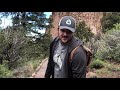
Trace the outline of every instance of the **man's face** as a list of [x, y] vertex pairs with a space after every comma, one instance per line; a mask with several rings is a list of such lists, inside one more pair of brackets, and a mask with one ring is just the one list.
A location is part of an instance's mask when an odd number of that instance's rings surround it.
[[66, 29], [59, 29], [58, 34], [61, 41], [61, 42], [65, 44], [66, 43], [69, 41], [70, 41], [71, 37], [72, 39], [73, 34], [70, 30]]

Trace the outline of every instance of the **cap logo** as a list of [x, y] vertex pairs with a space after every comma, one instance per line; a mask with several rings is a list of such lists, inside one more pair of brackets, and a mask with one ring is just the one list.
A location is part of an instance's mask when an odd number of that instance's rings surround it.
[[67, 25], [71, 25], [71, 20], [69, 18], [66, 22]]

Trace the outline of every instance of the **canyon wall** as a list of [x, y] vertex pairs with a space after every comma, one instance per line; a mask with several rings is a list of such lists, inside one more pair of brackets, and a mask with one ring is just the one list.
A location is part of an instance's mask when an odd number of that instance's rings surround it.
[[103, 16], [103, 12], [52, 12], [52, 15], [49, 17], [53, 20], [52, 25], [54, 26], [50, 29], [50, 33], [54, 39], [58, 34], [58, 32], [57, 32], [59, 20], [61, 19], [61, 17], [68, 15], [73, 16], [76, 20], [77, 24], [82, 21], [86, 21], [85, 22], [88, 27], [90, 27], [91, 31], [92, 32], [96, 35], [99, 33], [102, 27], [101, 26], [101, 19]]

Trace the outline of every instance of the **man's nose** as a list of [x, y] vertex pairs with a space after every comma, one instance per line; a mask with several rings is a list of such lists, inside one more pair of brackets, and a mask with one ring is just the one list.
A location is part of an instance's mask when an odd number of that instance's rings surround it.
[[66, 32], [63, 33], [64, 36], [68, 36], [68, 33]]

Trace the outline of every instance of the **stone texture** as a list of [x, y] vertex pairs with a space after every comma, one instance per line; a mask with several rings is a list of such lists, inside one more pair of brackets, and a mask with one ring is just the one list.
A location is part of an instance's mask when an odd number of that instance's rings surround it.
[[50, 34], [52, 34], [52, 37], [55, 38], [58, 34], [58, 25], [59, 21], [61, 18], [62, 17], [68, 15], [72, 16], [76, 19], [77, 23], [77, 24], [82, 21], [86, 21], [85, 22], [88, 27], [90, 27], [91, 31], [92, 32], [96, 35], [100, 32], [101, 28], [101, 19], [103, 16], [103, 12], [52, 12], [52, 16], [50, 18], [54, 19], [53, 20], [53, 24], [52, 22], [53, 28], [50, 29]]

